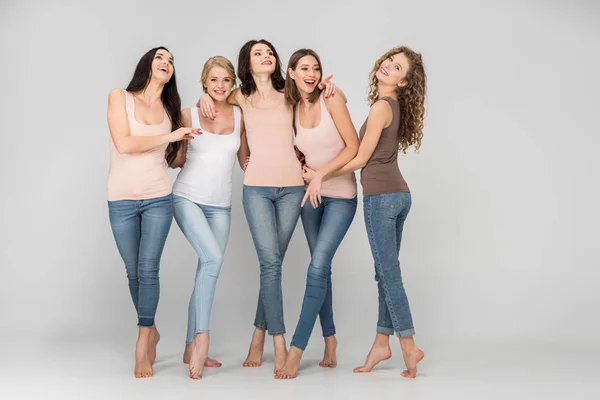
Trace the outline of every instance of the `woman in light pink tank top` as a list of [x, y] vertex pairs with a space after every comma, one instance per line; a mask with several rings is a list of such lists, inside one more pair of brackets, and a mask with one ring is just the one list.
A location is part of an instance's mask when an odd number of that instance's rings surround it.
[[[281, 62], [273, 45], [265, 40], [249, 40], [240, 50], [238, 62], [238, 76], [242, 85], [233, 92], [227, 101], [242, 108], [247, 142], [241, 146], [247, 146], [250, 156], [246, 167], [243, 191], [243, 204], [260, 265], [260, 288], [257, 309], [254, 322], [255, 329], [247, 358], [243, 365], [247, 367], [261, 366], [266, 331], [273, 337], [275, 364], [275, 372], [284, 366], [287, 353], [282, 297], [281, 276], [282, 264], [287, 248], [300, 214], [302, 199], [305, 191], [301, 165], [294, 150], [292, 106], [286, 103], [284, 92], [285, 81], [281, 69]], [[199, 104], [205, 116], [215, 116], [210, 99], [205, 94]], [[333, 92], [335, 87], [331, 84], [326, 89]]]
[[149, 51], [140, 59], [133, 77], [126, 90], [116, 89], [109, 94], [107, 119], [110, 131], [110, 166], [107, 195], [111, 228], [120, 254], [125, 264], [131, 296], [136, 310], [139, 329], [135, 355], [135, 377], [151, 377], [153, 373], [152, 365], [156, 356], [156, 347], [159, 337], [154, 320], [159, 297], [159, 264], [164, 244], [172, 222], [173, 210], [171, 195], [171, 185], [166, 173], [165, 162], [165, 152], [168, 148], [172, 155], [181, 141], [191, 139], [196, 130], [181, 127], [181, 103], [177, 88], [172, 56], [166, 48], [158, 47]]
[[354, 173], [350, 173], [325, 181], [328, 176], [342, 167], [356, 155], [359, 146], [357, 134], [351, 120], [343, 93], [327, 98], [318, 86], [322, 78], [322, 67], [318, 55], [311, 49], [302, 49], [295, 52], [289, 60], [285, 90], [286, 100], [294, 109], [297, 147], [304, 157], [306, 167], [316, 171], [307, 189], [302, 205], [301, 217], [312, 258], [308, 267], [305, 293], [302, 308], [285, 365], [275, 376], [279, 379], [291, 379], [297, 376], [301, 358], [307, 345], [317, 318], [319, 315], [325, 343], [325, 354], [320, 366], [333, 369], [336, 365], [336, 342], [332, 302], [331, 263], [336, 251], [353, 220], [357, 205], [357, 187]]

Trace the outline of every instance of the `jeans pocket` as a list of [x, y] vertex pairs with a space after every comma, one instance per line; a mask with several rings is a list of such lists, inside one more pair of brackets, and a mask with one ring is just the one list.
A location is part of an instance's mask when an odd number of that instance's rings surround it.
[[402, 204], [400, 197], [395, 193], [385, 193], [387, 194], [382, 194], [380, 195], [379, 204], [381, 208], [389, 209], [394, 210], [401, 208], [401, 202]]

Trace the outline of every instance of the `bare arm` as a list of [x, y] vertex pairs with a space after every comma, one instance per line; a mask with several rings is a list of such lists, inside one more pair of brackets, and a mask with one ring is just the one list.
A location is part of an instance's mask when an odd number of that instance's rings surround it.
[[[212, 119], [216, 119], [216, 111], [213, 99], [206, 92], [197, 101], [196, 105], [201, 111], [203, 117]], [[243, 96], [240, 89], [236, 87], [230, 94], [226, 100], [228, 104], [236, 106], [240, 106], [243, 100]]]
[[240, 122], [240, 137], [241, 141], [239, 149], [237, 154], [238, 162], [242, 170], [246, 171], [247, 162], [250, 156], [250, 151], [248, 145], [246, 132], [244, 123], [242, 118]]
[[[188, 142], [184, 140], [179, 148], [177, 152], [176, 157], [170, 167], [175, 169], [176, 168], [182, 168], [186, 161]], [[182, 120], [183, 126], [187, 127], [191, 127], [191, 110], [188, 108], [182, 110]]]
[[189, 134], [195, 132], [191, 129], [187, 128], [181, 128], [173, 132], [154, 136], [132, 136], [130, 131], [128, 118], [126, 109], [125, 94], [121, 89], [115, 89], [110, 92], [108, 100], [108, 106], [107, 117], [110, 133], [114, 144], [118, 152], [123, 154], [138, 153], [145, 152], [173, 141], [192, 138]]
[[[315, 172], [306, 190], [301, 206], [303, 206], [308, 198], [315, 209], [321, 201], [321, 192], [322, 182], [353, 159], [356, 155], [359, 147], [358, 136], [351, 120], [346, 104], [346, 99], [342, 92], [338, 89], [341, 95], [334, 97], [330, 97], [324, 101], [328, 111], [331, 115], [335, 125], [346, 146], [333, 160]], [[303, 176], [308, 181], [308, 177], [305, 177], [305, 168], [303, 168]]]
[[343, 140], [346, 146], [334, 159], [316, 172], [322, 176], [325, 181], [332, 173], [340, 169], [354, 158], [358, 154], [359, 145], [358, 136], [351, 119], [346, 103], [346, 99], [341, 90], [337, 88], [338, 96], [332, 96], [325, 100], [326, 106], [331, 115], [335, 125]]
[[230, 94], [227, 99], [228, 104], [241, 107], [242, 98], [243, 96], [241, 92], [240, 88], [235, 88]]
[[332, 177], [342, 175], [363, 168], [372, 156], [375, 149], [379, 141], [382, 131], [391, 124], [393, 117], [391, 106], [384, 100], [378, 100], [371, 108], [368, 117], [365, 135], [360, 143], [357, 155], [343, 167], [329, 175]]

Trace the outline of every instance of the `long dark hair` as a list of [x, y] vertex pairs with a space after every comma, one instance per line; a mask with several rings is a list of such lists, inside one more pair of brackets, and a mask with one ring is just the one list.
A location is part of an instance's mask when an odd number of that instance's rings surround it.
[[243, 95], [247, 97], [249, 96], [257, 90], [257, 88], [251, 73], [251, 67], [250, 60], [252, 47], [257, 44], [263, 44], [267, 46], [272, 50], [275, 61], [275, 69], [271, 76], [272, 85], [277, 91], [282, 92], [285, 86], [285, 80], [282, 73], [281, 62], [278, 53], [272, 44], [268, 41], [264, 39], [258, 40], [251, 40], [245, 43], [240, 50], [238, 60], [238, 76], [241, 82], [240, 88]]
[[[173, 67], [173, 73], [170, 79], [164, 86], [161, 95], [161, 101], [171, 122], [173, 131], [182, 127], [181, 100], [177, 87], [175, 69]], [[134, 93], [142, 91], [147, 87], [150, 82], [152, 75], [152, 62], [158, 50], [164, 50], [171, 53], [166, 47], [160, 46], [150, 50], [142, 56], [137, 65], [133, 76], [126, 89], [129, 92]], [[165, 157], [169, 165], [173, 162], [182, 143], [180, 140], [179, 142], [169, 143], [167, 148]]]

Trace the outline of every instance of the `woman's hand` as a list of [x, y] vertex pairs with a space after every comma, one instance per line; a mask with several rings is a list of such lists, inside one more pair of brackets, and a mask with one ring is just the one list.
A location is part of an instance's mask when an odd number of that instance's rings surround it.
[[215, 108], [213, 99], [207, 94], [203, 94], [200, 98], [197, 103], [197, 107], [199, 107], [202, 115], [204, 118], [208, 118], [212, 120], [216, 118], [217, 111]]
[[323, 177], [319, 172], [313, 172], [313, 176], [306, 190], [306, 192], [301, 204], [302, 208], [308, 198], [313, 208], [317, 208], [322, 201], [321, 194], [321, 189]]
[[183, 127], [171, 132], [171, 133], [169, 137], [169, 142], [176, 142], [182, 140], [190, 140], [195, 138], [191, 135], [198, 135], [202, 134], [201, 130], [192, 128]]
[[315, 175], [315, 171], [304, 165], [302, 169], [302, 177], [306, 183], [310, 184]]
[[318, 88], [322, 90], [325, 89], [325, 98], [327, 98], [334, 95], [335, 93], [336, 87], [335, 83], [329, 81], [332, 79], [333, 75], [329, 75], [328, 77], [323, 80], [319, 83]]
[[248, 156], [245, 161], [242, 167], [242, 170], [245, 172], [249, 163], [250, 159], [250, 157]]

